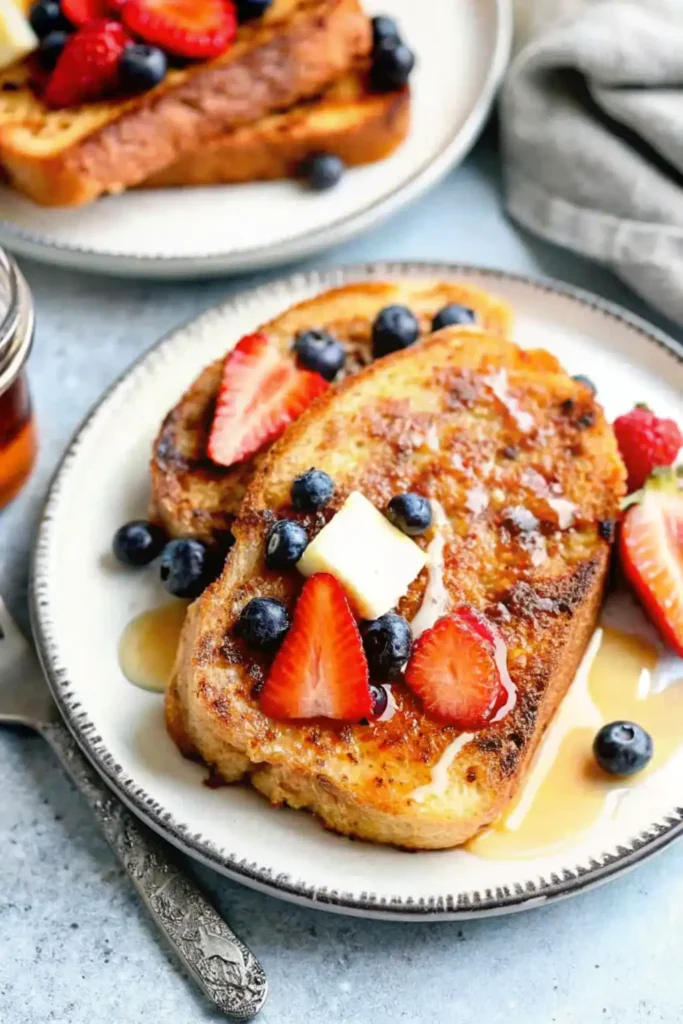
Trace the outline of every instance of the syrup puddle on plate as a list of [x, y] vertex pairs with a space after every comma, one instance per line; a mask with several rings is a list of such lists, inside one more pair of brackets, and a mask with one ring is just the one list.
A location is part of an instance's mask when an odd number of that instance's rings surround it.
[[171, 677], [180, 634], [189, 602], [176, 600], [157, 608], [144, 612], [131, 621], [124, 630], [119, 643], [119, 662], [122, 672], [130, 682], [141, 688], [156, 692], [164, 692]]
[[[614, 602], [604, 610], [603, 623], [595, 632], [576, 677], [544, 739], [523, 789], [504, 816], [485, 832], [471, 840], [464, 849], [489, 859], [519, 859], [544, 855], [561, 848], [597, 824], [610, 819], [631, 790], [665, 764], [683, 745], [683, 661], [664, 651], [661, 644], [650, 635], [646, 621], [638, 624], [636, 608], [631, 609], [628, 633], [612, 624], [623, 617], [614, 613]], [[619, 720], [635, 721], [653, 737], [654, 755], [646, 769], [629, 779], [611, 777], [602, 772], [593, 759], [592, 746], [595, 735], [604, 723]]]

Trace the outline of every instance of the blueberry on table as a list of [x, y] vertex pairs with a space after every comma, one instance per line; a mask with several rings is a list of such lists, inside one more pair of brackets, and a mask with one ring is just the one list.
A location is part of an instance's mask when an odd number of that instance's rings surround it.
[[54, 31], [73, 31], [74, 27], [69, 22], [63, 14], [58, 0], [37, 0], [30, 9], [29, 18], [30, 25], [38, 38], [43, 39]]
[[449, 304], [440, 310], [434, 317], [432, 323], [432, 330], [437, 331], [448, 326], [461, 325], [469, 325], [476, 322], [476, 316], [473, 310], [468, 307], [457, 304]]
[[237, 633], [247, 644], [255, 649], [267, 652], [274, 652], [280, 645], [290, 627], [290, 621], [288, 613], [282, 602], [272, 598], [253, 598], [243, 609], [235, 628]]
[[581, 374], [573, 375], [572, 379], [576, 382], [582, 384], [590, 390], [594, 395], [597, 391], [597, 388], [590, 378]]
[[388, 518], [396, 527], [409, 536], [416, 536], [426, 531], [432, 523], [432, 508], [428, 499], [418, 494], [410, 492], [394, 496], [389, 503], [387, 513]]
[[396, 20], [390, 17], [385, 15], [379, 15], [371, 19], [373, 38], [373, 49], [376, 49], [379, 45], [387, 40], [391, 40], [397, 42], [400, 40], [400, 33]]
[[63, 30], [54, 30], [44, 37], [37, 52], [37, 56], [41, 67], [48, 71], [54, 70], [70, 34]]
[[419, 323], [411, 310], [404, 306], [398, 305], [393, 305], [383, 308], [374, 321], [372, 331], [373, 357], [376, 359], [410, 346], [416, 342], [419, 336]]
[[595, 737], [593, 751], [597, 762], [606, 773], [617, 776], [630, 776], [644, 769], [653, 756], [653, 742], [651, 736], [639, 725], [626, 721], [615, 721], [602, 727]]
[[194, 538], [178, 538], [170, 541], [163, 550], [160, 568], [161, 580], [167, 590], [173, 595], [180, 598], [195, 599], [215, 579], [219, 566], [214, 552], [209, 549], [207, 545]]
[[306, 512], [313, 512], [323, 508], [328, 504], [334, 493], [334, 483], [331, 477], [322, 470], [312, 468], [294, 480], [291, 491], [291, 498], [293, 506], [297, 511]]
[[166, 55], [160, 48], [140, 43], [130, 43], [124, 50], [120, 60], [119, 67], [121, 86], [125, 92], [136, 93], [148, 91], [161, 83], [164, 79], [168, 70], [168, 61]]
[[373, 679], [387, 681], [399, 674], [402, 668], [409, 659], [412, 651], [413, 638], [409, 623], [401, 616], [395, 613], [389, 613], [364, 624], [361, 631], [370, 674]]
[[238, 19], [240, 23], [258, 18], [263, 16], [272, 4], [272, 0], [237, 0], [237, 11]]
[[112, 546], [113, 552], [118, 561], [126, 565], [139, 567], [147, 565], [161, 554], [167, 539], [165, 532], [160, 526], [141, 520], [136, 520], [128, 523], [119, 528], [114, 535]]
[[345, 359], [345, 351], [341, 343], [329, 333], [323, 330], [312, 329], [300, 332], [295, 336], [294, 349], [300, 365], [306, 369], [317, 372], [327, 381], [333, 381], [344, 365]]
[[405, 43], [395, 39], [386, 39], [377, 46], [373, 53], [372, 65], [370, 73], [370, 79], [373, 90], [380, 92], [393, 91], [401, 88], [407, 84], [415, 63], [415, 57], [413, 52]]
[[311, 154], [302, 163], [300, 172], [311, 190], [321, 192], [330, 189], [338, 184], [345, 172], [345, 165], [341, 158], [333, 154], [320, 152]]
[[282, 570], [291, 568], [297, 563], [303, 554], [308, 544], [308, 535], [305, 529], [297, 522], [290, 520], [282, 520], [275, 523], [269, 530], [266, 538], [265, 557], [267, 568], [275, 570]]

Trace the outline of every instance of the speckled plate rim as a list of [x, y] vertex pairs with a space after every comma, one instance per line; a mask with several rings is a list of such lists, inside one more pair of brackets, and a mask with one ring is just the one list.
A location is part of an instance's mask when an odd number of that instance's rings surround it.
[[47, 597], [53, 528], [62, 492], [82, 443], [119, 389], [139, 373], [150, 369], [168, 354], [189, 325], [206, 316], [237, 311], [242, 305], [305, 287], [321, 291], [356, 280], [416, 275], [483, 278], [492, 283], [506, 281], [569, 299], [623, 325], [683, 364], [683, 346], [639, 316], [590, 292], [555, 280], [472, 265], [405, 261], [347, 265], [291, 275], [234, 296], [171, 331], [133, 363], [97, 401], [70, 442], [52, 478], [45, 501], [32, 554], [30, 576], [30, 607], [32, 627], [40, 660], [57, 705], [83, 751], [110, 786], [137, 815], [173, 845], [217, 871], [260, 891], [297, 903], [344, 914], [404, 921], [450, 920], [505, 914], [541, 906], [592, 888], [632, 868], [683, 835], [683, 806], [677, 807], [624, 844], [581, 865], [516, 885], [453, 893], [429, 899], [398, 895], [385, 899], [365, 890], [359, 894], [327, 887], [310, 886], [221, 849], [204, 836], [193, 833], [126, 774], [110, 753], [71, 687], [68, 668], [58, 660], [59, 645]]
[[366, 205], [343, 218], [326, 224], [316, 230], [285, 239], [275, 244], [251, 249], [247, 246], [233, 247], [227, 253], [184, 256], [162, 254], [138, 255], [114, 251], [106, 252], [84, 246], [66, 244], [21, 228], [0, 217], [0, 242], [16, 254], [54, 265], [117, 276], [149, 278], [192, 278], [267, 268], [304, 258], [344, 242], [377, 225], [436, 185], [467, 155], [485, 124], [510, 59], [513, 35], [512, 0], [492, 0], [496, 26], [491, 61], [479, 95], [468, 115], [440, 151], [379, 201]]

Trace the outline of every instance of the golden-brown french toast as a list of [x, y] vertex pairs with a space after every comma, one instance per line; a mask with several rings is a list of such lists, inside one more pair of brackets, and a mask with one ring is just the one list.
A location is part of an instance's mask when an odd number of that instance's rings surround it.
[[333, 153], [341, 158], [347, 166], [359, 166], [385, 159], [405, 140], [410, 127], [410, 93], [407, 87], [397, 91], [378, 93], [370, 89], [366, 70], [360, 69], [338, 78], [320, 97], [302, 102], [287, 110], [264, 117], [252, 124], [229, 131], [146, 180], [141, 186], [147, 188], [211, 185], [292, 178], [298, 176], [305, 158], [315, 152]]
[[[152, 488], [152, 517], [163, 525], [172, 536], [194, 536], [206, 541], [220, 544], [227, 534], [255, 468], [263, 458], [263, 451], [227, 469], [214, 464], [206, 455], [209, 430], [221, 377], [223, 361], [219, 360], [206, 368], [167, 416], [155, 442], [151, 466]], [[353, 373], [372, 361], [371, 335], [373, 322], [380, 310], [392, 304], [404, 304], [416, 314], [423, 337], [430, 333], [433, 316], [447, 304], [460, 304], [473, 309], [480, 326], [495, 335], [507, 336], [512, 326], [512, 311], [505, 302], [476, 287], [463, 282], [432, 282], [403, 280], [392, 282], [361, 282], [334, 289], [293, 307], [259, 329], [283, 352], [292, 353], [293, 340], [299, 331], [315, 328], [328, 330], [346, 347], [347, 355], [344, 373]]]
[[[330, 828], [349, 835], [415, 849], [448, 848], [465, 842], [500, 815], [520, 785], [542, 734], [570, 684], [596, 622], [608, 567], [610, 530], [601, 525], [616, 519], [626, 479], [613, 434], [591, 390], [568, 376], [548, 352], [524, 350], [489, 333], [447, 328], [416, 346], [383, 358], [329, 391], [292, 425], [264, 458], [247, 491], [233, 530], [236, 540], [221, 577], [190, 608], [178, 652], [175, 679], [167, 695], [167, 723], [172, 734], [231, 783], [245, 777], [274, 803], [312, 810]], [[275, 519], [299, 520], [313, 539], [336, 515], [351, 492], [359, 492], [381, 511], [395, 493], [418, 492], [440, 506], [443, 514], [416, 543], [429, 551], [438, 539], [444, 558], [429, 562], [399, 602], [396, 611], [410, 622], [440, 587], [446, 587], [447, 611], [464, 605], [487, 617], [502, 637], [516, 701], [503, 717], [468, 735], [431, 717], [400, 675], [391, 685], [394, 716], [357, 725], [321, 721], [278, 722], [261, 712], [258, 696], [270, 672], [271, 658], [248, 647], [235, 628], [245, 604], [255, 597], [272, 597], [293, 608], [305, 580], [295, 568], [281, 574], [265, 568], [264, 537]], [[306, 515], [293, 509], [290, 493], [293, 479], [313, 466], [330, 474], [336, 487], [327, 508]], [[350, 552], [358, 538], [346, 537]]]
[[50, 110], [42, 103], [32, 85], [32, 65], [29, 59], [0, 73], [0, 162], [14, 185], [40, 204], [51, 206], [79, 206], [104, 193], [116, 193], [137, 184], [234, 127], [251, 123], [275, 111], [287, 109], [305, 97], [313, 97], [370, 53], [371, 27], [357, 0], [275, 0], [262, 19], [242, 25], [233, 46], [217, 60], [170, 71], [159, 86], [141, 96], [98, 102], [75, 108]]

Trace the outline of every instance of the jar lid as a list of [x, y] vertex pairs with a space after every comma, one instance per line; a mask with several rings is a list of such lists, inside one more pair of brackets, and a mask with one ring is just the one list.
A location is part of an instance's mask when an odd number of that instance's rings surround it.
[[5, 314], [0, 323], [0, 394], [4, 392], [14, 381], [21, 371], [28, 357], [32, 345], [34, 332], [34, 320], [33, 303], [29, 287], [15, 262], [0, 248], [0, 288], [4, 294]]

